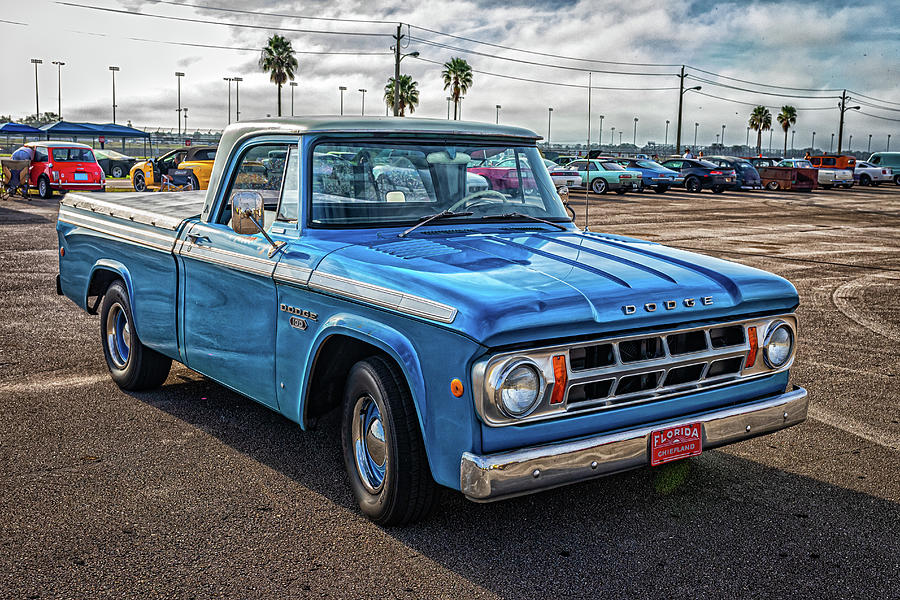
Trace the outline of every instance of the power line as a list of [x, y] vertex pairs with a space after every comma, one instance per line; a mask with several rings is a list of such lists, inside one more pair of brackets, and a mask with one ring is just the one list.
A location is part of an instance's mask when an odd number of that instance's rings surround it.
[[778, 89], [798, 91], [821, 92], [842, 92], [844, 88], [836, 89], [825, 88], [827, 89], [804, 88], [781, 86], [772, 84], [768, 84], [740, 79], [704, 70], [690, 65], [685, 65], [690, 69], [720, 78], [747, 84]]
[[772, 92], [768, 92], [739, 87], [717, 82], [707, 79], [688, 74], [686, 78], [692, 79], [709, 85], [758, 94], [768, 96], [791, 98], [812, 99], [822, 99], [839, 98], [839, 96], [814, 96], [794, 94], [784, 94]]
[[28, 26], [28, 24], [19, 22], [2, 19], [0, 19], [0, 22], [14, 25], [27, 26]]
[[868, 116], [873, 118], [891, 121], [900, 122], [900, 119], [894, 118], [883, 117], [881, 116], [875, 115], [861, 111], [858, 111], [860, 114]]
[[[759, 103], [746, 102], [724, 97], [714, 95], [699, 91], [694, 91], [694, 93], [711, 98], [749, 106], [760, 106]], [[799, 111], [830, 110], [834, 110], [834, 107], [794, 107]], [[762, 105], [776, 110], [782, 107], [771, 105]]]
[[900, 112], [900, 108], [893, 108], [881, 106], [867, 102], [856, 97], [849, 96], [847, 101], [851, 100], [858, 103], [862, 105], [881, 110], [889, 111]]
[[344, 35], [380, 37], [390, 37], [390, 34], [384, 33], [357, 32], [345, 31], [331, 31], [256, 25], [198, 19], [151, 14], [111, 8], [80, 4], [62, 1], [55, 2], [60, 5], [113, 13], [154, 18], [171, 21], [220, 25], [241, 28], [283, 31], [298, 33]]
[[545, 63], [495, 55], [448, 45], [433, 41], [415, 37], [410, 37], [410, 40], [439, 48], [486, 57], [494, 59], [523, 64], [587, 73], [598, 73], [641, 76], [675, 76], [675, 73], [653, 73], [601, 70], [581, 67], [575, 67]]
[[261, 15], [281, 18], [304, 19], [337, 22], [360, 23], [373, 24], [397, 24], [397, 21], [376, 20], [312, 16], [280, 13], [273, 13], [258, 11], [186, 3], [167, 0], [146, 0], [152, 3], [194, 8], [204, 10], [256, 15]]
[[[255, 48], [224, 46], [217, 44], [207, 44], [161, 40], [155, 40], [143, 38], [131, 37], [125, 37], [120, 39], [143, 42], [192, 47], [215, 49], [223, 49], [239, 51], [255, 52], [259, 52], [261, 48]], [[391, 55], [394, 53], [388, 52], [370, 52], [348, 51], [303, 51], [293, 50], [293, 54], [314, 55], [360, 55], [364, 56], [371, 55]], [[98, 34], [104, 37], [111, 37], [104, 34]], [[87, 33], [85, 32], [75, 32], [78, 33]]]
[[[514, 80], [549, 85], [585, 89], [603, 90], [626, 91], [650, 91], [673, 90], [680, 89], [676, 86], [670, 87], [646, 88], [618, 87], [592, 86], [534, 79], [496, 73], [492, 72], [473, 69], [473, 73]], [[417, 57], [413, 57], [420, 61], [443, 66], [443, 62]]]
[[900, 106], [900, 103], [889, 101], [879, 99], [856, 92], [852, 90], [846, 90], [853, 95], [858, 96], [872, 100], [878, 102]]

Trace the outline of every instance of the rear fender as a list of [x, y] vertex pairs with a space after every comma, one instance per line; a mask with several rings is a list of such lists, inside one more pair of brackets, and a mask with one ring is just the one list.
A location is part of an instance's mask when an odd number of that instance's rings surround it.
[[100, 259], [95, 263], [90, 272], [84, 292], [82, 296], [83, 300], [82, 306], [89, 312], [91, 308], [88, 304], [88, 299], [91, 294], [91, 290], [96, 278], [109, 273], [120, 278], [124, 281], [126, 288], [130, 305], [134, 307], [134, 290], [131, 276], [126, 266], [118, 261], [110, 259]]

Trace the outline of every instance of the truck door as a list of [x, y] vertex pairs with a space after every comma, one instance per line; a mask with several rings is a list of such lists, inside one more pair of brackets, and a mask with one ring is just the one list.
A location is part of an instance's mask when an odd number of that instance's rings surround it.
[[272, 247], [262, 234], [238, 234], [231, 227], [231, 198], [239, 191], [256, 190], [263, 195], [266, 209], [263, 225], [268, 231], [274, 219], [283, 180], [284, 162], [264, 165], [262, 161], [273, 150], [287, 150], [288, 143], [255, 145], [245, 148], [234, 163], [225, 167], [218, 210], [214, 209], [207, 222], [196, 222], [186, 233], [179, 252], [182, 269], [182, 315], [180, 331], [182, 354], [186, 365], [270, 407], [277, 408], [275, 385], [275, 325], [279, 309], [273, 274], [281, 253], [271, 254]]

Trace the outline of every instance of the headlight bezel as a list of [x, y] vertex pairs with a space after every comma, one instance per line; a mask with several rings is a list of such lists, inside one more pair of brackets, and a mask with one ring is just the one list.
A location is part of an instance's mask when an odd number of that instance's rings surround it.
[[[764, 337], [762, 349], [763, 359], [767, 367], [771, 369], [780, 369], [789, 363], [794, 353], [796, 340], [793, 328], [785, 320], [776, 320], [771, 323], [768, 328]], [[780, 330], [783, 330], [787, 332], [789, 340], [788, 350], [783, 361], [777, 363], [769, 358], [769, 345], [773, 340], [774, 335]]]
[[[546, 389], [546, 380], [542, 368], [532, 359], [525, 357], [517, 357], [508, 361], [500, 368], [495, 370], [491, 375], [489, 384], [493, 391], [493, 398], [494, 404], [505, 417], [512, 419], [522, 419], [534, 412], [541, 403]], [[515, 370], [525, 367], [531, 370], [537, 377], [538, 384], [535, 396], [527, 410], [517, 413], [508, 409], [502, 400], [502, 393], [504, 385]]]

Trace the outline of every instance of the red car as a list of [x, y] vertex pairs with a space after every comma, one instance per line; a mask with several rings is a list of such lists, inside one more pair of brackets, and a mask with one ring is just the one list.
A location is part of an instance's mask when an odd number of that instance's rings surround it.
[[105, 176], [91, 148], [86, 145], [72, 142], [48, 141], [30, 143], [26, 146], [33, 148], [35, 152], [29, 175], [29, 186], [37, 189], [42, 198], [50, 198], [54, 191], [61, 195], [73, 190], [92, 191], [102, 191], [105, 187]]

